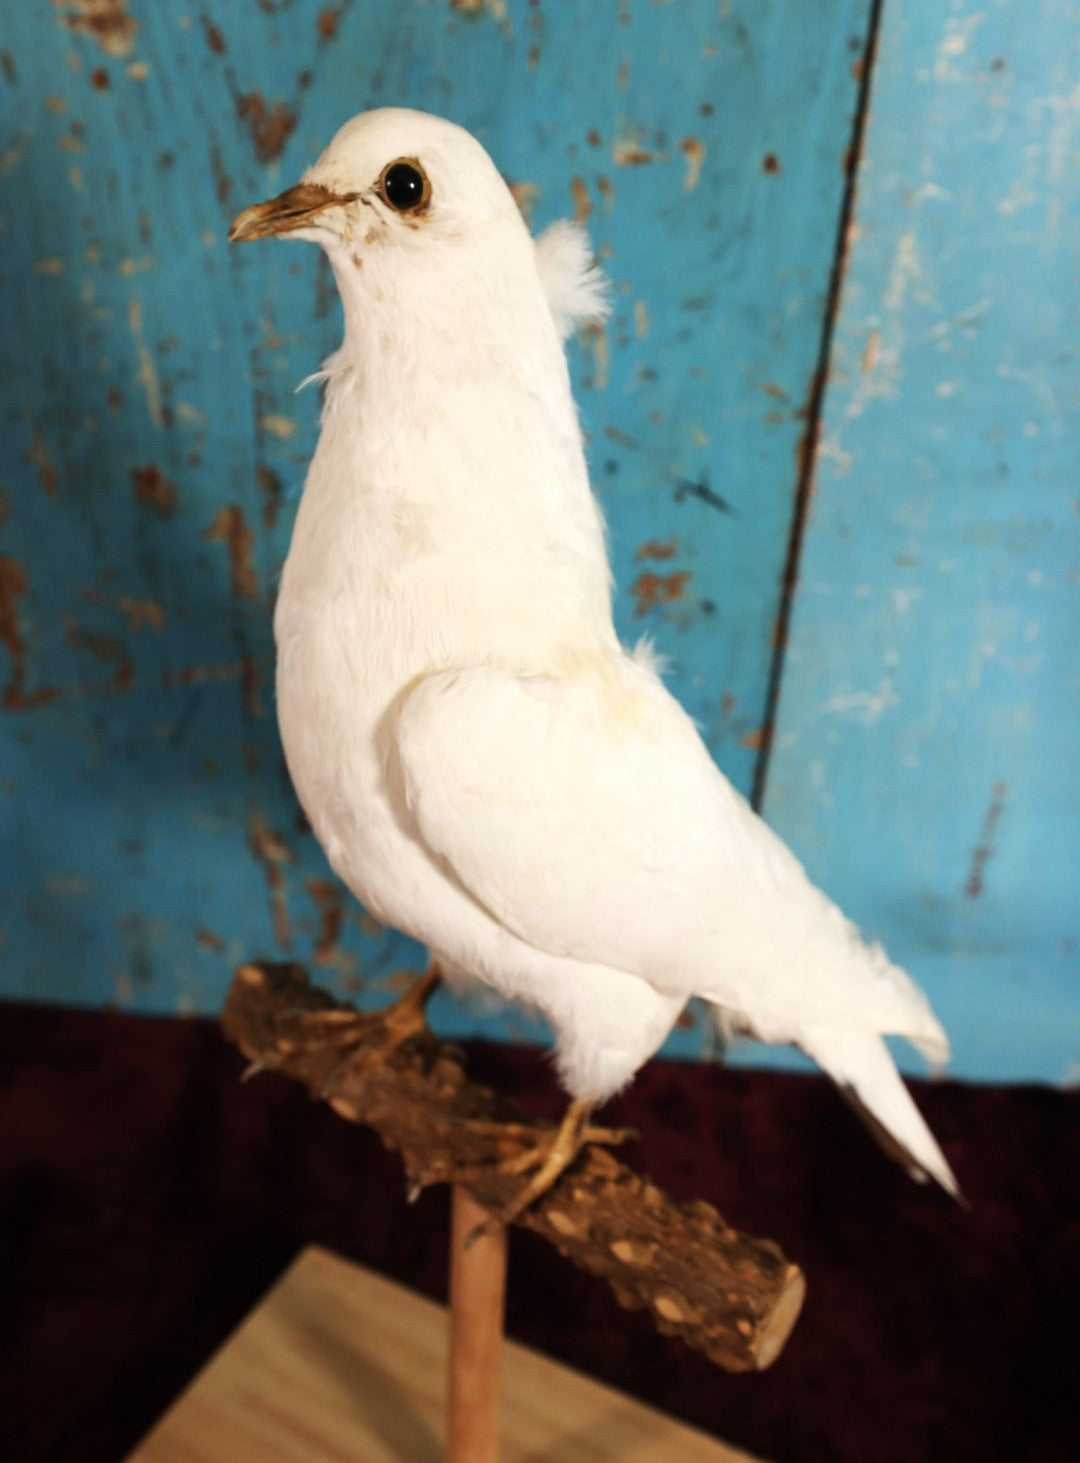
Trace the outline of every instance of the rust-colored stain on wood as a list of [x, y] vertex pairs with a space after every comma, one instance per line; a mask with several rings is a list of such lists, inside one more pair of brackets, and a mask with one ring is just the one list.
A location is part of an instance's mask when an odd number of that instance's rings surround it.
[[336, 36], [344, 7], [329, 5], [320, 10], [316, 19], [316, 28], [320, 39], [326, 41], [332, 40]]
[[655, 153], [643, 147], [634, 140], [625, 139], [616, 141], [613, 147], [613, 160], [617, 166], [639, 166], [651, 164], [656, 161]]
[[247, 828], [249, 848], [263, 868], [270, 895], [273, 926], [276, 941], [284, 949], [291, 948], [293, 935], [286, 899], [283, 867], [295, 861], [295, 855], [284, 842], [280, 835], [269, 827], [261, 810], [255, 807], [249, 814]]
[[296, 128], [298, 120], [297, 114], [284, 102], [278, 101], [268, 106], [260, 90], [239, 94], [236, 99], [236, 111], [239, 118], [248, 122], [258, 160], [264, 163], [276, 160], [281, 154], [288, 139]]
[[584, 348], [592, 358], [593, 370], [592, 377], [582, 382], [585, 387], [598, 391], [603, 391], [607, 387], [610, 361], [610, 350], [607, 329], [594, 321], [582, 327], [581, 337]]
[[131, 478], [134, 497], [139, 502], [152, 509], [162, 517], [167, 518], [173, 514], [177, 501], [177, 490], [175, 484], [154, 464], [142, 465], [131, 468]]
[[127, 619], [129, 629], [136, 632], [144, 626], [157, 630], [161, 630], [166, 618], [165, 606], [157, 601], [120, 596], [115, 600], [115, 606]]
[[636, 550], [635, 559], [640, 561], [645, 559], [660, 560], [668, 560], [674, 557], [678, 550], [678, 537], [673, 537], [663, 540], [650, 540], [644, 543]]
[[11, 668], [11, 679], [5, 693], [5, 698], [19, 687], [25, 678], [27, 646], [23, 634], [18, 612], [18, 602], [27, 593], [29, 585], [24, 566], [16, 559], [6, 556], [0, 556], [0, 642], [5, 648], [9, 656]]
[[706, 155], [706, 149], [700, 139], [695, 136], [689, 136], [682, 139], [679, 145], [681, 151], [687, 159], [687, 168], [684, 180], [684, 191], [692, 192], [697, 187]]
[[209, 541], [220, 541], [226, 543], [230, 565], [230, 592], [235, 596], [257, 599], [259, 595], [257, 579], [252, 562], [253, 534], [245, 519], [242, 508], [237, 505], [227, 505], [220, 508], [211, 526], [204, 531], [203, 537]]
[[62, 12], [60, 20], [71, 31], [91, 35], [107, 54], [118, 57], [130, 55], [139, 23], [126, 13], [124, 0], [53, 0]]
[[134, 666], [126, 647], [114, 636], [88, 631], [69, 618], [66, 628], [65, 637], [69, 648], [77, 652], [87, 652], [106, 664], [117, 663], [111, 685], [114, 690], [129, 691], [134, 681]]
[[55, 496], [58, 488], [58, 474], [56, 466], [49, 452], [47, 445], [39, 432], [34, 430], [31, 447], [26, 453], [27, 458], [37, 469], [41, 487], [47, 496]]
[[533, 182], [526, 180], [508, 181], [508, 187], [523, 217], [528, 224], [531, 220], [533, 208], [540, 195], [540, 188]]
[[258, 694], [258, 686], [261, 679], [258, 664], [254, 656], [246, 654], [241, 661], [241, 688], [242, 702], [245, 713], [249, 718], [255, 719], [264, 715], [264, 709]]
[[344, 907], [343, 892], [340, 886], [328, 879], [310, 878], [306, 884], [307, 891], [315, 904], [320, 920], [320, 925], [313, 956], [314, 964], [321, 966], [332, 964], [339, 945], [344, 919]]
[[507, 0], [450, 0], [450, 10], [472, 17], [477, 17], [487, 13], [500, 22], [506, 22], [507, 10]]
[[214, 181], [215, 192], [219, 203], [224, 207], [228, 205], [233, 183], [226, 170], [221, 149], [215, 144], [211, 144], [209, 151], [209, 157], [212, 176]]
[[218, 55], [226, 54], [227, 47], [223, 33], [217, 25], [208, 17], [204, 16], [203, 23], [207, 44], [211, 52]]
[[269, 827], [261, 810], [257, 808], [251, 811], [248, 821], [248, 831], [249, 843], [253, 853], [260, 861], [278, 865], [288, 864], [294, 860], [294, 854], [280, 835]]
[[46, 686], [28, 694], [24, 689], [27, 673], [27, 659], [28, 649], [18, 611], [18, 603], [29, 591], [29, 580], [22, 562], [10, 556], [0, 556], [0, 642], [7, 651], [10, 661], [11, 677], [3, 692], [2, 703], [4, 709], [11, 711], [24, 711], [56, 700], [58, 693], [55, 688]]
[[266, 464], [258, 464], [256, 471], [257, 484], [265, 499], [263, 507], [263, 524], [268, 529], [272, 529], [276, 523], [283, 497], [283, 486], [280, 476]]
[[690, 571], [682, 570], [667, 574], [660, 574], [653, 571], [646, 571], [638, 575], [630, 588], [635, 600], [634, 617], [641, 617], [651, 610], [680, 601], [684, 595], [686, 586], [692, 576]]
[[588, 219], [592, 211], [592, 205], [589, 195], [587, 185], [581, 177], [574, 176], [571, 180], [571, 190], [575, 206], [573, 218], [576, 222], [583, 223]]

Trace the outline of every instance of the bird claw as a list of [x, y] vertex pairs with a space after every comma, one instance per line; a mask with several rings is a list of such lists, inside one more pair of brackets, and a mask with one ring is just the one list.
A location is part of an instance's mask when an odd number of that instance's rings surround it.
[[273, 1069], [279, 1066], [282, 1059], [280, 1053], [266, 1052], [250, 1061], [241, 1074], [240, 1081], [245, 1083], [264, 1070]]
[[[320, 1088], [320, 1095], [325, 1101], [333, 1096], [346, 1072], [362, 1073], [373, 1070], [401, 1045], [424, 1029], [426, 1005], [442, 978], [434, 966], [423, 978], [414, 982], [396, 1002], [378, 1012], [358, 1012], [339, 1008], [301, 1013], [299, 1020], [309, 1037], [313, 1028], [321, 1028], [317, 1037], [311, 1038], [311, 1044], [339, 1048], [343, 1054], [327, 1073]], [[381, 1039], [372, 1040], [373, 1034], [381, 1031]]]
[[[586, 1145], [594, 1143], [606, 1145], [617, 1144], [637, 1135], [633, 1129], [612, 1129], [587, 1125], [592, 1106], [576, 1098], [570, 1104], [557, 1129], [543, 1139], [526, 1125], [477, 1122], [476, 1126], [487, 1127], [504, 1135], [508, 1132], [529, 1132], [534, 1140], [533, 1145], [521, 1153], [482, 1167], [486, 1177], [495, 1172], [504, 1176], [520, 1176], [533, 1171], [531, 1176], [507, 1204], [471, 1232], [466, 1241], [466, 1248], [484, 1235], [491, 1235], [514, 1222], [552, 1188]], [[470, 1174], [456, 1174], [455, 1181], [467, 1180]]]
[[[448, 1122], [464, 1124], [475, 1132], [486, 1134], [496, 1138], [521, 1139], [535, 1144], [528, 1151], [528, 1156], [533, 1162], [524, 1165], [521, 1171], [542, 1161], [539, 1155], [544, 1145], [540, 1138], [547, 1130], [534, 1123], [522, 1122], [507, 1122], [491, 1119], [461, 1118], [451, 1115], [446, 1118]], [[591, 1125], [583, 1128], [580, 1137], [579, 1148], [590, 1145], [615, 1146], [640, 1137], [639, 1130], [632, 1128], [611, 1128]], [[521, 1154], [518, 1158], [505, 1160], [506, 1163], [515, 1163], [527, 1157]]]
[[371, 1052], [359, 1051], [360, 1041], [354, 1040], [339, 1061], [334, 1064], [324, 1078], [319, 1090], [319, 1097], [326, 1102], [334, 1095], [345, 1073], [350, 1070], [359, 1075], [377, 1065], [382, 1053], [378, 1050]]
[[596, 1145], [603, 1146], [618, 1146], [627, 1141], [636, 1141], [640, 1136], [639, 1130], [631, 1127], [621, 1128], [593, 1127], [589, 1126], [583, 1130], [580, 1146]]

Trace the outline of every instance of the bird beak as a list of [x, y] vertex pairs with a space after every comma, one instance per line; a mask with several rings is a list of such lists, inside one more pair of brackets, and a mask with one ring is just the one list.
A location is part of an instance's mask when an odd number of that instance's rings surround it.
[[338, 195], [322, 185], [314, 183], [300, 183], [270, 200], [245, 209], [234, 219], [228, 234], [229, 243], [239, 242], [288, 233], [303, 228], [314, 218], [324, 210], [350, 202], [356, 195]]

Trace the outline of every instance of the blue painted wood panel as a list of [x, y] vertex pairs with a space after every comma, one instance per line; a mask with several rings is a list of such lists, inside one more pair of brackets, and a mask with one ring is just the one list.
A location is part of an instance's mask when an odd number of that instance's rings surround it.
[[1080, 510], [1080, 302], [1076, 275], [1080, 235], [1080, 7], [1074, 0], [981, 4], [963, 2], [944, 7], [886, 4], [856, 214], [856, 233], [833, 347], [816, 481], [793, 620], [765, 810], [819, 878], [924, 981], [955, 1041], [955, 1069], [968, 1076], [1076, 1080], [1080, 1070], [1080, 783], [1080, 678], [1078, 674]]
[[868, 0], [744, 0], [726, 5], [447, 3], [214, 3], [207, 6], [69, 3], [5, 8], [0, 38], [4, 429], [0, 443], [0, 914], [3, 991], [15, 995], [166, 1010], [217, 1010], [234, 962], [257, 953], [313, 961], [316, 977], [365, 994], [419, 953], [343, 898], [298, 812], [282, 764], [273, 714], [270, 618], [274, 590], [317, 421], [318, 393], [293, 390], [336, 343], [341, 325], [329, 273], [314, 250], [294, 244], [228, 251], [224, 232], [234, 211], [293, 182], [348, 115], [381, 102], [417, 105], [460, 120], [487, 143], [537, 227], [570, 211], [585, 219], [617, 289], [614, 319], [575, 348], [575, 372], [612, 541], [622, 631], [652, 633], [672, 663], [671, 678], [725, 768], [745, 789], [753, 776], [806, 399], [816, 362], [868, 14]]

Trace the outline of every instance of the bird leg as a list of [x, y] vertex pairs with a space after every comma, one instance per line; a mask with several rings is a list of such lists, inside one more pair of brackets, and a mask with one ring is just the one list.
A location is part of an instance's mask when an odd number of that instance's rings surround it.
[[407, 1039], [423, 1030], [426, 1025], [426, 1006], [441, 982], [441, 975], [437, 966], [434, 962], [425, 975], [419, 980], [412, 983], [406, 992], [392, 1005], [378, 1014], [388, 1029], [388, 1041], [379, 1046], [380, 1055], [384, 1055], [393, 1050]]
[[[632, 1131], [593, 1128], [588, 1123], [595, 1104], [585, 1099], [574, 1099], [569, 1104], [558, 1127], [553, 1134], [542, 1139], [538, 1136], [532, 1146], [524, 1152], [498, 1162], [494, 1167], [499, 1174], [518, 1175], [536, 1169], [511, 1201], [469, 1237], [470, 1243], [480, 1235], [510, 1224], [553, 1187], [587, 1142], [618, 1143], [633, 1135]], [[456, 1183], [469, 1176], [459, 1173], [455, 1175]], [[485, 1166], [484, 1173], [491, 1174], [491, 1166]]]
[[[452, 1119], [463, 1124], [475, 1133], [487, 1135], [497, 1140], [524, 1142], [530, 1144], [522, 1153], [498, 1162], [497, 1166], [500, 1173], [523, 1173], [540, 1166], [546, 1156], [548, 1145], [539, 1140], [544, 1129], [535, 1122], [510, 1122], [468, 1118]], [[639, 1136], [637, 1129], [596, 1126], [586, 1123], [580, 1134], [579, 1148], [589, 1145], [615, 1146]], [[464, 1177], [490, 1172], [490, 1165], [484, 1164], [464, 1171]]]
[[[319, 1028], [319, 1044], [340, 1049], [343, 1055], [325, 1077], [321, 1095], [325, 1098], [332, 1094], [347, 1069], [363, 1071], [379, 1066], [396, 1049], [426, 1027], [426, 1005], [442, 980], [437, 967], [434, 963], [424, 977], [413, 983], [397, 1001], [380, 1011], [372, 1013], [337, 1010], [308, 1012], [301, 1019], [305, 1034]], [[380, 1033], [377, 1039], [371, 1039], [375, 1030]]]

